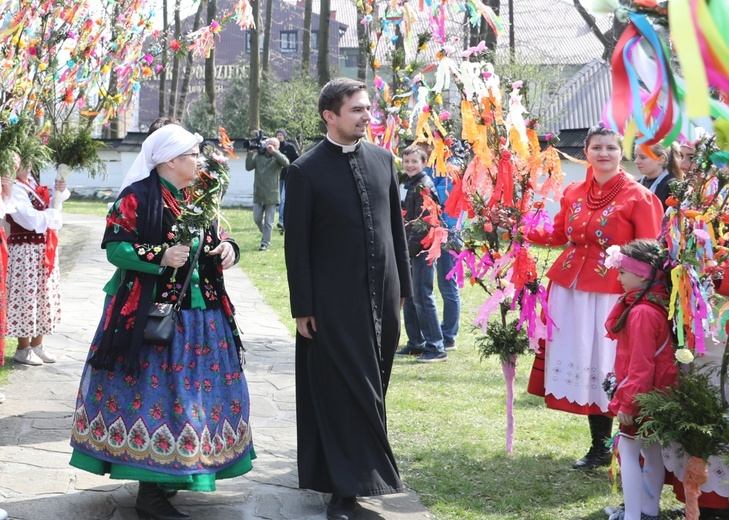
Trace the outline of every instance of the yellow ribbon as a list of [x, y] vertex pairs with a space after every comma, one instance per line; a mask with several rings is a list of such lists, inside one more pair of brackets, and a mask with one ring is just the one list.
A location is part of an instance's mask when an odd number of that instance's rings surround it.
[[[708, 81], [695, 29], [695, 25], [690, 6], [690, 0], [671, 0], [668, 4], [668, 15], [672, 38], [674, 42], [677, 54], [686, 83], [686, 94], [685, 99], [688, 114], [690, 118], [708, 117], [710, 113]], [[697, 3], [704, 3], [702, 0]]]
[[[697, 5], [696, 16], [699, 27], [701, 27], [702, 33], [709, 45], [712, 55], [712, 63], [718, 71], [725, 76], [729, 75], [729, 50], [718, 29], [714, 22], [713, 16], [706, 4], [703, 0], [698, 0]], [[727, 2], [715, 2], [725, 4]]]

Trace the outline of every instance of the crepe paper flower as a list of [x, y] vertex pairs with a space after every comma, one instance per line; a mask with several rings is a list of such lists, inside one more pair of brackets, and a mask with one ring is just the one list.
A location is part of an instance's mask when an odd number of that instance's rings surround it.
[[440, 113], [439, 117], [441, 121], [449, 120], [451, 117], [451, 113], [447, 110]]
[[616, 245], [613, 245], [607, 248], [606, 253], [605, 266], [609, 268], [613, 268], [617, 269], [620, 268], [621, 263], [625, 256], [620, 250], [620, 246]]
[[676, 350], [675, 355], [676, 360], [684, 364], [690, 364], [694, 359], [694, 355], [689, 349], [685, 348], [681, 348]]
[[179, 51], [181, 47], [181, 43], [176, 39], [173, 39], [170, 43], [170, 48], [175, 52]]
[[700, 240], [705, 242], [711, 240], [711, 238], [709, 234], [706, 230], [702, 229], [694, 229], [693, 232], [694, 236], [695, 236]]
[[521, 89], [523, 85], [523, 81], [519, 80], [520, 81], [514, 81], [516, 82], [512, 83], [512, 90]]
[[141, 58], [149, 65], [151, 65], [152, 64], [154, 60], [154, 56], [153, 56], [150, 54], [146, 54]]
[[465, 58], [467, 58], [474, 54], [477, 54], [486, 50], [487, 48], [486, 43], [483, 39], [477, 46], [471, 47], [460, 54]]
[[218, 129], [219, 137], [219, 142], [224, 151], [232, 158], [238, 158], [234, 153], [234, 144], [228, 136], [227, 132], [224, 127], [220, 126]]
[[233, 19], [236, 20], [238, 26], [242, 29], [255, 28], [255, 22], [252, 11], [252, 8], [248, 0], [239, 0], [233, 8]]
[[372, 63], [373, 68], [377, 69], [381, 68], [381, 64], [379, 60], [375, 59]]

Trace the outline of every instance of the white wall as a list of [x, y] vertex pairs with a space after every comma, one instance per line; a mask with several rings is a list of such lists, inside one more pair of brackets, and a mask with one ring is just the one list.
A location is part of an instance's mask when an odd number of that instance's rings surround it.
[[[100, 155], [107, 165], [108, 175], [104, 178], [89, 178], [86, 173], [75, 171], [71, 173], [67, 180], [69, 188], [73, 193], [85, 196], [94, 196], [114, 198], [118, 189], [137, 154], [132, 152], [101, 151]], [[251, 207], [253, 192], [253, 171], [245, 170], [245, 154], [241, 154], [238, 159], [230, 159], [230, 186], [224, 201], [224, 206], [240, 206]], [[582, 165], [563, 160], [562, 167], [565, 175], [563, 187], [570, 183], [584, 179], [586, 168]], [[550, 215], [554, 215], [559, 209], [559, 200], [555, 201], [545, 201], [545, 206]], [[635, 176], [636, 168], [632, 162], [624, 162], [622, 167]], [[43, 184], [49, 184], [52, 177], [52, 172], [42, 172]]]
[[[586, 173], [586, 167], [580, 164], [571, 162], [563, 159], [561, 163], [562, 169], [564, 173], [564, 177], [563, 188], [573, 182], [584, 180]], [[553, 217], [559, 210], [559, 200], [553, 201], [545, 201], [545, 207], [548, 213]], [[640, 177], [632, 161], [623, 161], [622, 166], [627, 172], [636, 178]]]
[[[67, 179], [68, 186], [72, 193], [87, 196], [94, 196], [114, 198], [128, 170], [136, 157], [138, 153], [110, 151], [106, 150], [100, 153], [101, 158], [106, 162], [108, 174], [105, 178], [90, 178], [84, 171], [73, 171]], [[245, 154], [236, 159], [230, 159], [230, 185], [223, 205], [230, 206], [252, 206], [253, 186], [253, 172], [245, 170]], [[52, 177], [52, 172], [44, 171], [41, 175], [43, 184], [49, 184]]]

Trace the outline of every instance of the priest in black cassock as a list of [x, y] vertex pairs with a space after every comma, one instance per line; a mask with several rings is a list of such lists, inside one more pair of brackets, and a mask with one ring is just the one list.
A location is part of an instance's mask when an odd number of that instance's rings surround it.
[[401, 492], [402, 484], [387, 436], [385, 398], [395, 352], [399, 339], [401, 301], [412, 293], [406, 241], [395, 168], [391, 152], [361, 140], [371, 120], [371, 106], [365, 84], [345, 77], [329, 81], [319, 96], [319, 113], [327, 126], [327, 138], [294, 162], [288, 169], [285, 248], [292, 313], [297, 323], [296, 350], [296, 385], [299, 487], [333, 494], [327, 510], [328, 520], [352, 520], [357, 496], [371, 496]]

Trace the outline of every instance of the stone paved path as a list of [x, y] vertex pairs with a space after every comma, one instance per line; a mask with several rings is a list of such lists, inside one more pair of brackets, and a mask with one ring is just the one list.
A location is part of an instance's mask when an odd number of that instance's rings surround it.
[[[113, 271], [99, 246], [104, 219], [85, 215], [65, 215], [65, 226], [61, 233], [61, 256], [63, 315], [61, 328], [45, 342], [60, 358], [55, 364], [38, 367], [15, 365], [5, 389], [7, 401], [0, 406], [0, 506], [8, 511], [12, 520], [137, 520], [133, 507], [137, 483], [116, 481], [86, 473], [68, 465], [71, 450], [69, 444], [70, 427], [78, 384], [90, 342], [100, 317], [103, 294], [101, 289]], [[182, 492], [172, 501], [196, 520], [320, 520], [325, 518], [326, 495], [297, 488], [296, 463], [294, 363], [294, 340], [240, 268], [226, 271], [226, 283], [237, 310], [247, 350], [246, 375], [251, 395], [251, 425], [258, 457], [251, 472], [243, 477], [221, 481], [215, 493]], [[413, 492], [362, 499], [355, 520], [411, 520], [432, 518]]]

